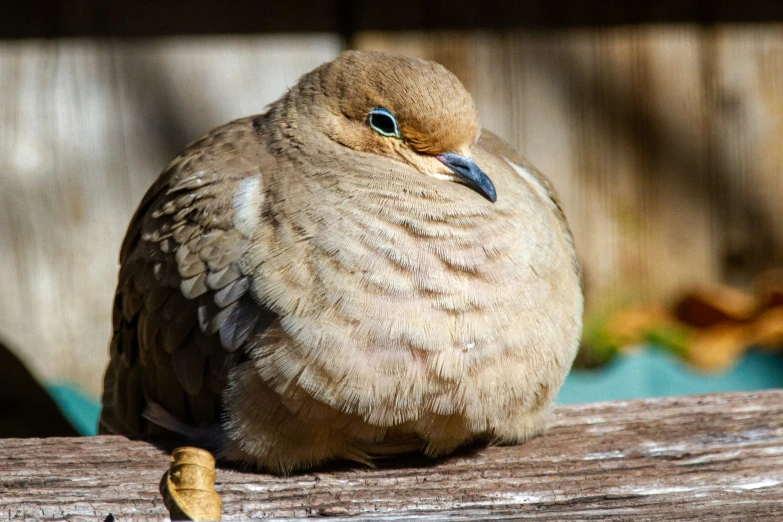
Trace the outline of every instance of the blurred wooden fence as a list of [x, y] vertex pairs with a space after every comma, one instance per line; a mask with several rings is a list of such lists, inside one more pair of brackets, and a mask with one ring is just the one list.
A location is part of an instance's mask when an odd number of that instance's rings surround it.
[[[562, 196], [585, 268], [591, 309], [619, 300], [664, 298], [685, 284], [725, 281], [742, 284], [763, 268], [783, 264], [783, 37], [783, 24], [726, 26], [666, 25], [570, 29], [439, 32], [357, 32], [348, 37], [350, 47], [389, 50], [436, 59], [455, 72], [475, 95], [483, 123], [519, 148], [552, 179]], [[36, 40], [0, 41], [0, 333], [43, 380], [72, 380], [97, 394], [106, 360], [118, 248], [127, 223], [143, 192], [178, 148], [210, 128], [234, 118], [262, 111], [303, 73], [338, 54], [347, 44], [338, 33], [236, 37], [194, 36], [145, 40]]]

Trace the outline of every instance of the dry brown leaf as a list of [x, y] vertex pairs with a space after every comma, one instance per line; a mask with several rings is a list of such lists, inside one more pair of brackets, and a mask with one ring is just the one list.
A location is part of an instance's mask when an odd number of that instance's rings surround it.
[[712, 287], [693, 290], [687, 293], [674, 304], [673, 312], [676, 318], [684, 324], [700, 328], [706, 328], [725, 323], [749, 321], [757, 312], [758, 308], [756, 296], [744, 291], [729, 287]]
[[669, 330], [681, 332], [684, 347], [683, 354], [687, 361], [700, 369], [712, 371], [725, 370], [736, 364], [745, 351], [754, 346], [762, 346], [774, 350], [783, 350], [783, 269], [766, 272], [759, 276], [754, 283], [752, 292], [726, 286], [704, 287], [691, 290], [683, 294], [671, 307], [651, 306], [622, 310], [615, 313], [606, 320], [603, 331], [609, 343], [622, 348], [650, 340], [652, 334]]
[[678, 320], [690, 327], [693, 341], [688, 347], [686, 359], [697, 367], [708, 370], [722, 370], [733, 366], [748, 349], [754, 346], [783, 347], [783, 270], [773, 270], [761, 274], [753, 284], [753, 293], [725, 286], [691, 291], [681, 298], [674, 306], [674, 313]]
[[779, 349], [783, 347], [783, 307], [779, 306], [765, 311], [754, 321], [753, 344], [761, 345]]
[[619, 346], [626, 346], [639, 343], [644, 339], [646, 332], [664, 325], [672, 324], [673, 318], [670, 313], [662, 306], [656, 306], [654, 307], [643, 307], [618, 311], [609, 318], [606, 325], [606, 330], [616, 341]]
[[708, 371], [721, 371], [730, 369], [746, 351], [753, 336], [753, 326], [746, 324], [733, 324], [704, 329], [692, 329], [691, 334], [692, 343], [688, 347], [685, 357], [687, 361], [698, 368]]
[[214, 488], [216, 478], [215, 459], [210, 452], [199, 448], [191, 447], [179, 447], [172, 452], [169, 470], [163, 475], [160, 485], [160, 491], [164, 498], [164, 503], [170, 513], [172, 520], [221, 520], [222, 500]]

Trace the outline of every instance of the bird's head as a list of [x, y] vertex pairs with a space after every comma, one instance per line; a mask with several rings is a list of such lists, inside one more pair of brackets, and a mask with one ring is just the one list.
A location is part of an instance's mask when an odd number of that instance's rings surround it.
[[355, 150], [377, 154], [403, 161], [422, 173], [447, 182], [456, 182], [466, 185], [493, 202], [497, 199], [495, 187], [490, 179], [471, 158], [470, 149], [477, 140], [480, 130], [477, 113], [471, 96], [455, 76], [439, 64], [420, 59], [377, 52], [348, 51], [319, 70], [319, 89], [330, 116], [326, 131], [330, 138]]

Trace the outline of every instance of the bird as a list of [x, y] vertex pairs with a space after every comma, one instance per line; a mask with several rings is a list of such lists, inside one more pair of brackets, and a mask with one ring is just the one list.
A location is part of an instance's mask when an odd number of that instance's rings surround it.
[[455, 75], [434, 61], [374, 51], [349, 51], [307, 73], [264, 113], [236, 120], [214, 129], [181, 151], [148, 190], [131, 220], [121, 250], [118, 283], [114, 301], [109, 363], [104, 379], [99, 433], [176, 435], [213, 450], [220, 459], [263, 472], [287, 474], [339, 460], [369, 465], [408, 452], [441, 458], [468, 444], [518, 444], [544, 431], [553, 403], [576, 355], [582, 326], [583, 300], [580, 265], [559, 198], [549, 181], [513, 148], [480, 125], [474, 100]]

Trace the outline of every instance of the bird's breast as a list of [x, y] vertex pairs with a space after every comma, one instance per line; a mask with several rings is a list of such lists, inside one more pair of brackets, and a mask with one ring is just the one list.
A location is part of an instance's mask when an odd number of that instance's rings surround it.
[[421, 417], [423, 411], [445, 414], [460, 413], [479, 419], [490, 403], [495, 412], [519, 405], [525, 390], [546, 388], [553, 375], [562, 377], [573, 359], [581, 313], [581, 295], [570, 241], [548, 204], [517, 183], [519, 176], [509, 169], [493, 178], [499, 190], [498, 203], [490, 203], [463, 186], [431, 184], [436, 189], [374, 184], [364, 191], [335, 179], [329, 190], [289, 190], [277, 205], [269, 205], [270, 224], [257, 230], [244, 268], [255, 274], [254, 292], [280, 319], [265, 335], [254, 352], [263, 379], [281, 395], [294, 388], [347, 413], [358, 414], [377, 424], [394, 425]]

